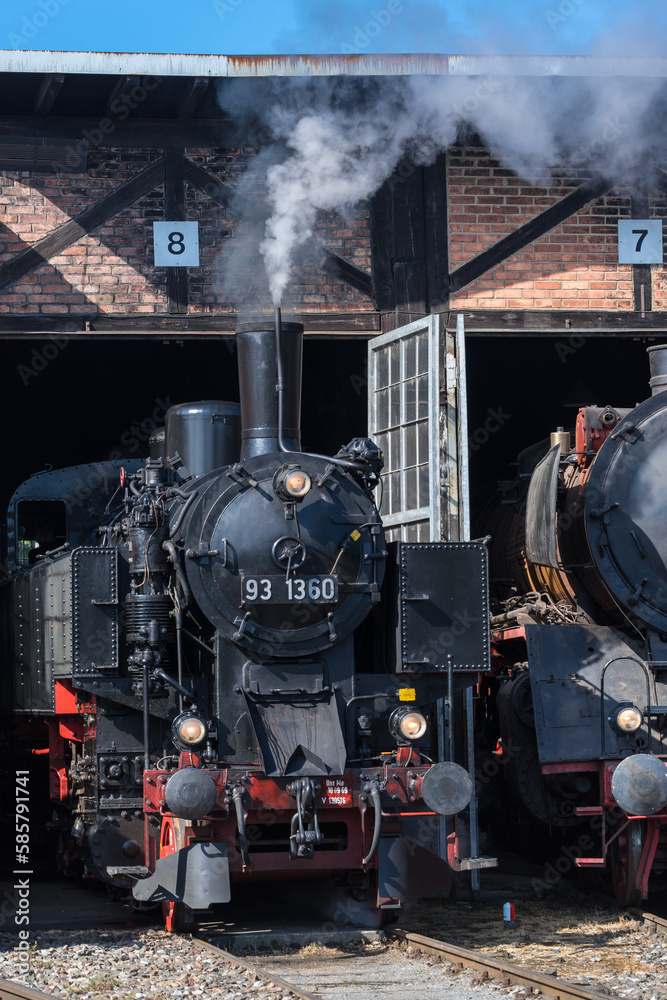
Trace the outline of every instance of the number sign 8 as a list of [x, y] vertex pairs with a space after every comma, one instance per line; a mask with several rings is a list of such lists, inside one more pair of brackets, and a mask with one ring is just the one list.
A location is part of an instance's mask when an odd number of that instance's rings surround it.
[[154, 260], [155, 266], [199, 266], [198, 222], [168, 221], [154, 223]]

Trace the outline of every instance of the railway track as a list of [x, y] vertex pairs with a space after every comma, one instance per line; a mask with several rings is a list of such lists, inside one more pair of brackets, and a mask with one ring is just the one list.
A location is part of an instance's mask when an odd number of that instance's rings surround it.
[[202, 947], [219, 957], [223, 957], [233, 965], [240, 966], [259, 978], [267, 980], [300, 998], [300, 1000], [322, 1000], [313, 994], [301, 989], [296, 985], [288, 982], [262, 968], [251, 964], [231, 953], [202, 938], [196, 937], [193, 939]]
[[[571, 982], [564, 978], [533, 971], [505, 961], [412, 931], [396, 929], [388, 933], [384, 941], [338, 949], [311, 946], [296, 954], [263, 954], [249, 959], [220, 948], [215, 942], [198, 937], [180, 939], [234, 969], [233, 977], [246, 976], [247, 990], [261, 988], [261, 995], [288, 1000], [291, 996], [304, 1000], [365, 1000], [368, 996], [380, 1000], [410, 1000], [416, 995], [423, 998], [440, 997], [444, 992], [454, 1000], [480, 1000], [501, 996], [512, 988], [519, 989], [517, 996], [540, 996], [554, 1000], [601, 1000], [617, 994], [614, 990], [601, 990]], [[42, 983], [46, 990], [18, 982], [0, 979], [0, 1000], [52, 1000], [56, 993], [61, 997], [65, 986], [68, 995], [74, 997], [81, 991], [63, 975], [53, 993], [49, 992], [56, 982]], [[638, 909], [631, 914], [655, 934], [667, 934], [667, 919]], [[146, 1000], [152, 997], [151, 990], [142, 992]], [[64, 952], [69, 946], [63, 941]]]
[[545, 997], [555, 1000], [599, 1000], [603, 997], [609, 997], [609, 992], [592, 991], [553, 976], [547, 976], [474, 952], [421, 935], [397, 929], [390, 933], [392, 937], [404, 942], [419, 952], [436, 956], [441, 961], [448, 961], [456, 967], [466, 967], [481, 973], [481, 981], [496, 979], [501, 979], [504, 986], [516, 985], [528, 988], [533, 995], [540, 993]]
[[[522, 987], [529, 996], [540, 996], [554, 1000], [608, 1000], [610, 993], [589, 990], [556, 977], [543, 975], [422, 935], [397, 929], [388, 933], [387, 937], [403, 943], [410, 949], [410, 954], [388, 955], [386, 946], [379, 954], [331, 955], [331, 949], [316, 950], [308, 955], [259, 955], [254, 965], [220, 948], [212, 942], [196, 938], [202, 946], [242, 966], [263, 980], [268, 980], [290, 991], [302, 1000], [334, 1000], [338, 997], [355, 1000], [371, 996], [385, 1000], [399, 1000], [415, 996], [441, 996], [446, 981], [447, 996], [455, 994], [454, 979], [442, 979], [448, 970], [455, 974], [465, 970], [474, 972], [470, 985], [476, 998], [498, 997], [498, 987]], [[407, 959], [428, 955], [435, 959], [427, 974], [416, 982], [415, 969]], [[443, 969], [442, 963], [447, 963], [452, 969]]]
[[667, 919], [660, 916], [637, 909], [632, 909], [626, 912], [628, 912], [635, 916], [651, 928], [653, 932], [658, 933], [667, 934]]

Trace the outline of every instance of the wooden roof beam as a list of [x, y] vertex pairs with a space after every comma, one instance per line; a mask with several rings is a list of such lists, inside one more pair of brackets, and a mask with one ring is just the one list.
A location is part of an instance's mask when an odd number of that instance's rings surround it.
[[206, 77], [195, 77], [187, 80], [183, 97], [177, 107], [177, 117], [181, 119], [193, 118], [198, 108], [205, 96], [209, 86], [210, 79]]
[[65, 79], [65, 74], [60, 73], [56, 74], [45, 74], [43, 77], [34, 100], [32, 111], [33, 115], [40, 116], [47, 116], [50, 112], [61, 89]]
[[[100, 314], [91, 302], [91, 313], [74, 315], [45, 313], [24, 315], [0, 314], [0, 338], [46, 337], [55, 332], [66, 332], [70, 337], [97, 338], [108, 337], [115, 338], [127, 336], [153, 338], [165, 337], [177, 339], [187, 336], [204, 337], [233, 335], [240, 318], [235, 312], [208, 314], [160, 314], [112, 313]], [[365, 310], [350, 312], [290, 312], [290, 317], [304, 325], [306, 335], [327, 335], [334, 332], [342, 336], [370, 336], [380, 331], [379, 313]], [[268, 321], [273, 322], [273, 313], [265, 314]]]
[[141, 83], [141, 77], [134, 75], [124, 75], [119, 78], [113, 88], [107, 102], [106, 113], [110, 116], [120, 114], [125, 107], [126, 110], [136, 106], [136, 102], [131, 99], [131, 91]]

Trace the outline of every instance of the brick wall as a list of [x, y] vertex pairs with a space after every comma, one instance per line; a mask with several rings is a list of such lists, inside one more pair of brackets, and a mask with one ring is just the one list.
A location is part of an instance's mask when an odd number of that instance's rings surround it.
[[[0, 312], [17, 314], [38, 313], [64, 314], [131, 313], [161, 314], [167, 312], [166, 269], [154, 267], [152, 221], [165, 219], [163, 186], [158, 187], [120, 214], [13, 285], [0, 296]], [[141, 171], [159, 156], [154, 150], [105, 150], [97, 148], [88, 156], [88, 174], [5, 173], [0, 175], [0, 262], [7, 261]], [[214, 203], [201, 192], [188, 186], [185, 191], [189, 219], [200, 222], [200, 268], [190, 268], [190, 313], [233, 311], [235, 305], [257, 305], [259, 292], [265, 292], [262, 263], [254, 248], [243, 238], [239, 218], [233, 212]], [[289, 287], [286, 304], [299, 311], [368, 310], [374, 308], [366, 297], [318, 270], [315, 260], [306, 260], [299, 276]], [[370, 270], [368, 212], [363, 206], [353, 217], [344, 219], [336, 212], [320, 214], [316, 233], [323, 243], [360, 266]], [[236, 186], [252, 150], [186, 150], [186, 154], [232, 186]], [[231, 262], [234, 269], [232, 280], [225, 281], [224, 275]]]
[[[617, 190], [595, 202], [453, 296], [451, 308], [492, 309], [634, 309], [632, 268], [617, 264], [617, 220], [630, 217], [630, 194]], [[28, 275], [0, 296], [0, 313], [26, 314], [167, 313], [166, 270], [153, 266], [152, 221], [165, 218], [162, 185], [90, 235]], [[483, 148], [456, 148], [448, 153], [450, 267], [451, 271], [570, 193], [588, 177], [577, 171], [529, 183], [516, 176]], [[87, 174], [58, 175], [11, 173], [0, 174], [0, 262], [7, 260], [131, 178], [159, 156], [154, 150], [95, 149], [89, 155]], [[190, 313], [233, 311], [268, 301], [261, 257], [245, 238], [238, 216], [188, 185], [186, 192], [188, 218], [200, 222], [201, 267], [189, 269]], [[287, 309], [300, 312], [373, 310], [368, 298], [318, 269], [318, 260], [306, 257], [284, 300]], [[320, 213], [316, 232], [322, 243], [370, 274], [369, 211], [363, 203], [344, 218], [337, 212]], [[236, 188], [254, 149], [187, 149], [187, 156]], [[653, 309], [667, 309], [667, 281], [663, 266], [652, 267]], [[667, 196], [651, 199], [651, 216], [667, 216]]]
[[[489, 309], [633, 309], [633, 282], [631, 267], [618, 265], [617, 226], [618, 218], [630, 218], [630, 194], [613, 192], [596, 201], [453, 296], [453, 307]], [[589, 175], [573, 173], [531, 184], [516, 176], [486, 151], [474, 148], [459, 148], [449, 151], [448, 160], [450, 264], [451, 271], [567, 195], [587, 179]]]
[[[651, 268], [652, 298], [652, 310], [667, 310], [667, 274], [664, 266], [654, 265]], [[667, 193], [651, 191], [649, 218], [661, 218], [667, 221]], [[663, 234], [667, 237], [667, 225], [663, 224]]]

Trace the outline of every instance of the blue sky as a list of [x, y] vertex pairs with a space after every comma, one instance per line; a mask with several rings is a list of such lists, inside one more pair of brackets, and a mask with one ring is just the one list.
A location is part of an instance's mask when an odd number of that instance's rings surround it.
[[250, 54], [372, 52], [404, 52], [578, 54], [667, 55], [667, 9], [654, 0], [428, 0], [195, 0], [3, 0], [0, 12], [0, 48], [23, 49]]

